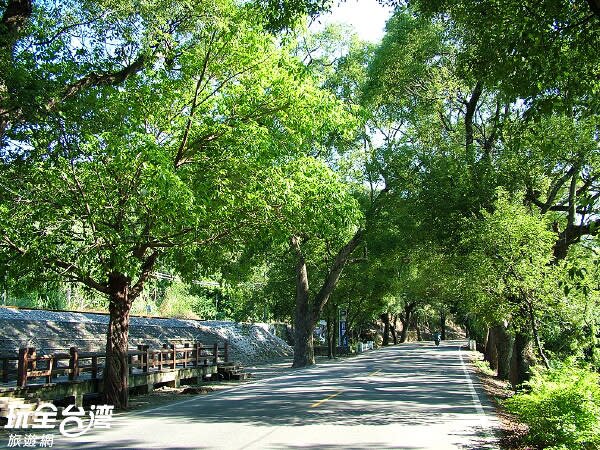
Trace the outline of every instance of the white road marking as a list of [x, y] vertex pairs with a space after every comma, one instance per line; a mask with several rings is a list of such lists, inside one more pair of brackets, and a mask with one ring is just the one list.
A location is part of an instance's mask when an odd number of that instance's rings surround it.
[[471, 377], [465, 364], [462, 355], [462, 350], [459, 345], [459, 356], [461, 363], [467, 382], [472, 398], [475, 409], [480, 416], [481, 424], [483, 428], [487, 431], [489, 427], [489, 422], [482, 405], [479, 396], [476, 391], [474, 387], [472, 382]]

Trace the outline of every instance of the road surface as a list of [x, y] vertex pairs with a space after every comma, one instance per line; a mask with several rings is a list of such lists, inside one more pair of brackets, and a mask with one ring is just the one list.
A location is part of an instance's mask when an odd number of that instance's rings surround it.
[[53, 448], [119, 448], [274, 449], [397, 449], [447, 449], [498, 448], [497, 438], [499, 423], [473, 375], [467, 370], [467, 355], [459, 348], [465, 341], [449, 341], [437, 347], [432, 343], [405, 344], [372, 351], [359, 356], [305, 369], [291, 371], [286, 375], [133, 413], [118, 415], [113, 421], [110, 429], [94, 429], [78, 438], [64, 438], [55, 430]]

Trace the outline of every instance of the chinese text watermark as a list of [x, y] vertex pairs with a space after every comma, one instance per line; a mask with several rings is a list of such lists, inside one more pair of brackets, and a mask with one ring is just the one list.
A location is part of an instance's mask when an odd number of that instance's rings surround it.
[[[114, 405], [92, 405], [86, 415], [85, 410], [81, 407], [70, 405], [62, 411], [60, 421], [58, 417], [58, 409], [53, 403], [41, 403], [34, 411], [28, 410], [20, 410], [18, 405], [8, 405], [9, 409], [6, 418], [8, 422], [4, 428], [13, 430], [22, 429], [42, 429], [47, 430], [54, 429], [58, 426], [61, 435], [67, 437], [79, 437], [91, 429], [110, 428], [113, 418]], [[54, 443], [54, 436], [50, 434], [40, 435], [29, 434], [25, 435], [11, 434], [9, 438], [8, 447], [52, 447]]]

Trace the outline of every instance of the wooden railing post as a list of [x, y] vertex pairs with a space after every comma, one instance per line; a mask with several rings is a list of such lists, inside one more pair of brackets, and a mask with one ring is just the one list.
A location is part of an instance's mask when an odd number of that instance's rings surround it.
[[28, 350], [28, 370], [33, 370], [31, 371], [37, 370], [37, 355], [36, 348], [34, 347], [29, 347]]
[[150, 372], [157, 364], [157, 351], [152, 349], [150, 349], [150, 345], [148, 345], [148, 348], [146, 352], [147, 353], [148, 367], [148, 372]]
[[199, 345], [202, 345], [198, 343], [195, 343], [194, 345], [195, 363], [195, 367], [198, 367], [199, 365], [199, 355], [200, 357]]
[[184, 343], [184, 353], [183, 368], [187, 368], [187, 361], [189, 353], [189, 343]]
[[171, 368], [174, 369], [176, 369], [177, 359], [176, 344], [171, 344], [170, 346], [172, 354], [172, 364]]
[[92, 356], [91, 361], [92, 361], [92, 365], [91, 374], [92, 379], [96, 379], [98, 375], [98, 356]]
[[77, 379], [79, 374], [78, 347], [71, 347], [70, 351], [69, 370], [70, 368], [69, 379], [71, 382]]
[[141, 369], [143, 373], [148, 373], [149, 369], [149, 345], [138, 345], [137, 347], [139, 352], [145, 352], [143, 353], [138, 355], [138, 361]]
[[224, 348], [224, 360], [225, 362], [229, 362], [229, 344], [230, 343], [226, 342]]
[[144, 365], [145, 363], [144, 372], [146, 373], [150, 372], [151, 366], [150, 350], [150, 346], [148, 345], [144, 345], [145, 354], [144, 355]]
[[9, 364], [9, 360], [8, 358], [4, 358], [3, 361], [3, 372], [2, 381], [5, 383], [7, 383], [9, 379], [8, 376]]
[[[136, 362], [136, 368], [141, 369], [142, 369], [143, 372], [143, 355], [139, 353], [136, 356], [135, 360]], [[142, 352], [143, 350], [143, 345], [139, 344], [137, 346], [137, 350], [138, 352]]]
[[[169, 354], [170, 356], [169, 345], [167, 344], [163, 344], [163, 361], [163, 365], [165, 365], [164, 363], [168, 363], [166, 365], [168, 365], [169, 361]], [[161, 368], [162, 370], [162, 365]]]
[[[131, 375], [133, 374], [134, 364], [134, 357], [136, 356], [128, 354], [130, 355], [127, 355], [128, 367], [128, 371], [129, 375]], [[107, 362], [106, 358], [105, 361], [105, 365], [106, 367]]]
[[17, 384], [19, 387], [23, 387], [26, 385], [27, 379], [28, 362], [28, 358], [29, 348], [19, 348], [18, 365], [18, 371]]
[[48, 358], [48, 365], [47, 369], [46, 382], [47, 384], [51, 384], [52, 382], [52, 372], [54, 365], [54, 359], [52, 356], [49, 360]]
[[158, 370], [161, 371], [163, 370], [163, 363], [164, 345], [163, 348], [158, 350]]
[[202, 357], [206, 355], [203, 355], [203, 347], [202, 343], [198, 343], [198, 351], [200, 360], [203, 360], [203, 365], [206, 366], [207, 364], [207, 358], [204, 358]]
[[215, 342], [213, 350], [214, 351], [213, 356], [213, 364], [216, 365], [218, 364], [218, 354], [219, 346], [218, 342]]

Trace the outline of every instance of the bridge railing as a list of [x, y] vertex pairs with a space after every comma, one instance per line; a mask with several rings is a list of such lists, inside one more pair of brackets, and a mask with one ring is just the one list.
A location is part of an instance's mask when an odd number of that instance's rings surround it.
[[[38, 355], [35, 347], [26, 347], [19, 350], [18, 354], [10, 354], [0, 355], [0, 380], [5, 384], [15, 381], [18, 387], [25, 387], [31, 378], [45, 378], [46, 385], [52, 383], [52, 379], [61, 376], [68, 376], [68, 381], [75, 381], [88, 373], [90, 378], [97, 379], [104, 370], [106, 352], [82, 352], [76, 347], [71, 347], [68, 353], [62, 352], [45, 355]], [[175, 370], [206, 365], [217, 365], [220, 361], [229, 362], [229, 348], [228, 343], [215, 343], [211, 346], [205, 346], [201, 343], [186, 342], [182, 344], [164, 344], [163, 348], [157, 349], [152, 348], [148, 345], [138, 345], [137, 349], [129, 349], [127, 356], [128, 369], [130, 374], [137, 372], [148, 373], [152, 371]]]

